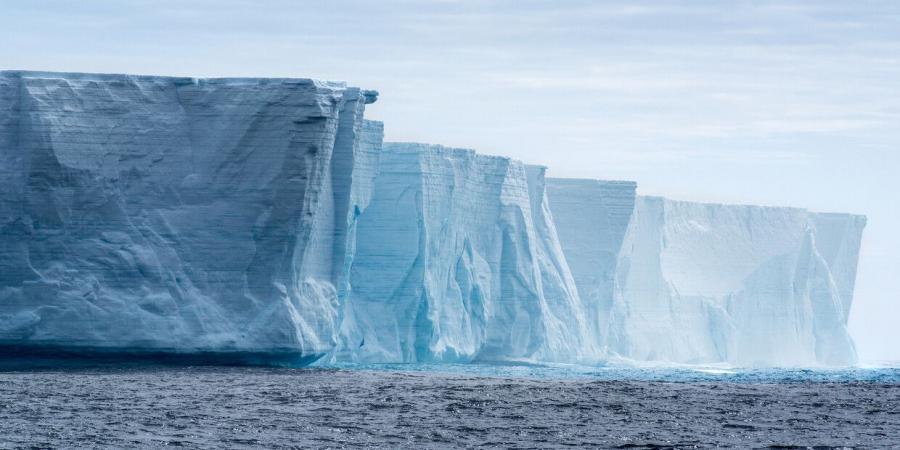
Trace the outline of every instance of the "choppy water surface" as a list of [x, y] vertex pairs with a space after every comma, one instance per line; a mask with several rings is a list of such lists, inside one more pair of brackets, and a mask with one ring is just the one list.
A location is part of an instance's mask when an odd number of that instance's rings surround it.
[[328, 447], [427, 448], [485, 447], [515, 448], [582, 447], [619, 448], [703, 448], [716, 446], [789, 448], [796, 446], [887, 448], [900, 446], [900, 370], [738, 372], [647, 369], [611, 369], [451, 366], [372, 366], [347, 368], [288, 369], [202, 367], [171, 368], [159, 367], [103, 368], [38, 371], [24, 370], [0, 373], [0, 448], [33, 447], [159, 447], [167, 445], [209, 448], [324, 448]]

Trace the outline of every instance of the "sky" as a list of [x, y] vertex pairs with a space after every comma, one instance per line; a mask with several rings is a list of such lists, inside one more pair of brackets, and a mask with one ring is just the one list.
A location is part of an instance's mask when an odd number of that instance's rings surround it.
[[0, 0], [0, 69], [14, 69], [203, 76], [305, 77], [338, 80], [380, 92], [380, 100], [367, 110], [368, 117], [386, 122], [386, 140], [439, 143], [549, 166], [551, 176], [636, 180], [641, 194], [690, 200], [806, 207], [818, 211], [860, 213], [868, 216], [850, 328], [863, 361], [900, 360], [900, 157], [900, 1], [754, 1], [406, 0], [398, 1], [176, 0]]

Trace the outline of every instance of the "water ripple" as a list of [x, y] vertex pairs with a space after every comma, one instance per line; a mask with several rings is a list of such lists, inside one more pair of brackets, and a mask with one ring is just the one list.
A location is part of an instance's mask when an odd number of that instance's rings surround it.
[[728, 378], [703, 378], [686, 381], [679, 375], [668, 379], [624, 377], [562, 377], [558, 374], [529, 377], [485, 376], [482, 369], [467, 372], [445, 367], [443, 371], [389, 370], [289, 369], [198, 367], [165, 368], [156, 367], [0, 372], [0, 448], [61, 447], [122, 448], [156, 448], [169, 445], [191, 448], [640, 448], [705, 448], [718, 446], [769, 448], [897, 447], [900, 438], [900, 384], [891, 376], [808, 375], [805, 382], [795, 375], [765, 378], [760, 374]]

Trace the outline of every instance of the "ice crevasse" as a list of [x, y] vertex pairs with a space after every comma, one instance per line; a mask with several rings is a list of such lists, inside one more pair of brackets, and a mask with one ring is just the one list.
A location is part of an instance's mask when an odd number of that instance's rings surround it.
[[217, 79], [0, 71], [0, 349], [211, 355], [249, 363], [515, 361], [597, 363], [611, 359], [685, 364], [778, 365], [848, 365], [857, 357], [846, 329], [865, 217], [842, 214], [818, 214], [799, 209], [691, 203], [637, 196], [634, 182], [545, 178], [546, 169], [505, 158], [428, 144], [382, 143], [383, 124], [364, 119], [366, 105], [375, 101], [377, 93], [337, 83], [298, 79], [233, 78]]

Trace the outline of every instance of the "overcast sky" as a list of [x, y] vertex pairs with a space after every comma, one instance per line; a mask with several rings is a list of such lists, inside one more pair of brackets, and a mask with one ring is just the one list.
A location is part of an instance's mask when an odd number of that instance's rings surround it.
[[370, 117], [385, 121], [388, 140], [413, 140], [471, 148], [550, 166], [550, 175], [638, 180], [640, 192], [680, 199], [810, 207], [815, 210], [863, 213], [869, 217], [851, 326], [862, 359], [900, 359], [900, 180], [900, 1], [518, 1], [407, 0], [403, 1], [123, 0], [0, 0], [0, 67], [10, 69], [137, 73], [196, 76], [278, 76], [335, 79], [382, 92], [379, 102], [370, 106]]

